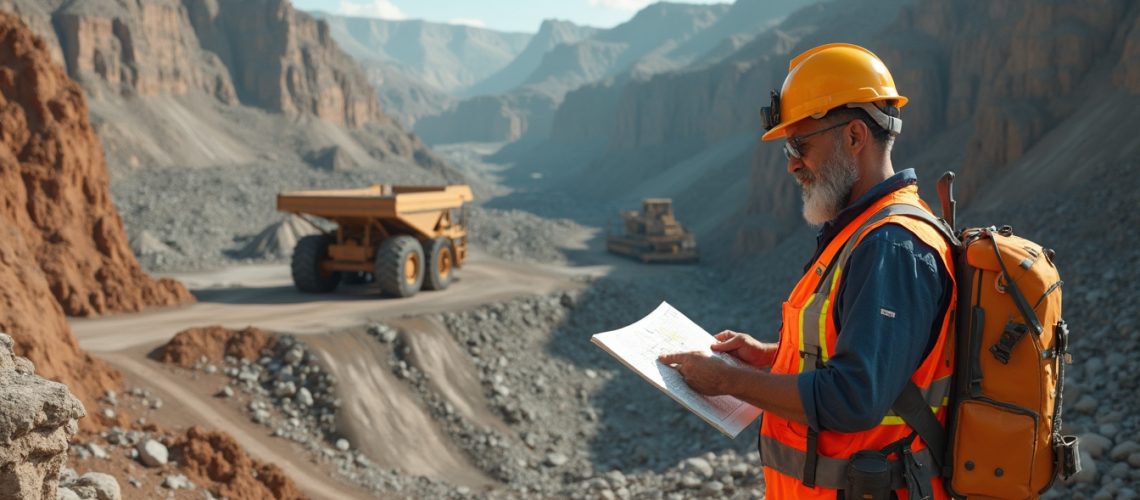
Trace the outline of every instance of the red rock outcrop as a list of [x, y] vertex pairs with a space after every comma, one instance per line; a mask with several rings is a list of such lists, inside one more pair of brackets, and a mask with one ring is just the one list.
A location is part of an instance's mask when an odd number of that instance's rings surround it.
[[34, 37], [17, 18], [0, 13], [0, 123], [0, 220], [21, 232], [25, 244], [41, 268], [55, 298], [67, 315], [88, 316], [110, 312], [137, 311], [153, 305], [176, 305], [194, 300], [182, 285], [169, 279], [153, 280], [143, 272], [129, 248], [120, 217], [110, 199], [106, 169], [99, 141], [90, 127], [83, 91], [52, 61], [43, 41]]
[[[96, 401], [108, 389], [119, 389], [121, 376], [107, 365], [80, 350], [63, 315], [93, 315], [107, 312], [134, 311], [153, 305], [174, 305], [194, 300], [181, 284], [171, 280], [153, 280], [144, 273], [128, 248], [121, 221], [110, 200], [106, 172], [99, 144], [88, 123], [86, 105], [81, 91], [53, 61], [43, 41], [35, 37], [17, 18], [0, 12], [0, 228], [0, 328], [14, 338], [17, 354], [32, 360], [41, 376], [65, 383], [88, 409], [98, 408]], [[80, 421], [84, 430], [96, 430], [101, 423], [93, 417]]]
[[214, 494], [229, 498], [255, 498], [300, 499], [306, 498], [280, 468], [273, 464], [262, 463], [250, 458], [232, 437], [222, 432], [210, 432], [194, 425], [185, 434], [177, 438], [170, 447], [172, 456], [193, 482], [208, 489]]
[[227, 356], [254, 361], [258, 360], [262, 349], [272, 348], [276, 341], [276, 337], [266, 331], [251, 327], [238, 331], [228, 329], [218, 326], [191, 328], [180, 332], [155, 352], [154, 357], [161, 362], [173, 364], [189, 369], [203, 357], [214, 363], [222, 363]]
[[[81, 429], [92, 431], [100, 429], [100, 417], [93, 410], [99, 407], [97, 401], [107, 389], [118, 389], [121, 385], [121, 375], [103, 362], [81, 351], [69, 328], [61, 308], [52, 295], [49, 285], [22, 233], [17, 228], [0, 225], [0, 330], [14, 338], [16, 355], [28, 358], [35, 366], [36, 372], [42, 377], [64, 383], [90, 411], [88, 417], [80, 420]], [[0, 164], [4, 161], [5, 151], [0, 148]]]

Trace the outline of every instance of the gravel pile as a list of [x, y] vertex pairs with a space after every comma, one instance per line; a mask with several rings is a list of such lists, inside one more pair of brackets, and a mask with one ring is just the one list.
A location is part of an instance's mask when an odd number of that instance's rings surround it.
[[274, 164], [260, 163], [238, 166], [194, 168], [141, 169], [111, 180], [112, 196], [132, 240], [140, 242], [136, 251], [142, 265], [149, 271], [184, 271], [213, 269], [224, 266], [265, 260], [243, 257], [242, 250], [266, 228], [282, 219], [283, 214], [276, 211], [276, 195], [281, 192], [314, 189], [353, 188], [379, 183], [414, 184], [444, 184], [439, 176], [413, 165], [394, 165], [376, 169], [366, 168], [343, 171], [322, 171], [303, 164], [283, 162]]
[[334, 436], [336, 408], [341, 404], [334, 391], [335, 378], [325, 371], [305, 345], [289, 335], [280, 335], [271, 347], [262, 350], [260, 358], [254, 361], [227, 355], [223, 367], [218, 367], [203, 357], [193, 368], [212, 374], [220, 371], [229, 377], [229, 383], [218, 390], [216, 397], [230, 399], [242, 395], [245, 402], [244, 408], [252, 420], [273, 430], [274, 435], [300, 443], [320, 447], [318, 442]]
[[[352, 188], [379, 183], [412, 184], [446, 184], [437, 176], [416, 166], [378, 170], [317, 171], [307, 165], [283, 164], [255, 164], [233, 167], [140, 170], [112, 181], [112, 195], [132, 242], [132, 250], [147, 271], [189, 271], [215, 269], [223, 266], [259, 262], [286, 262], [292, 250], [282, 251], [276, 241], [267, 243], [261, 240], [270, 239], [285, 216], [276, 210], [276, 195], [281, 192], [314, 189]], [[472, 245], [493, 255], [515, 261], [564, 262], [565, 258], [558, 249], [562, 241], [586, 229], [566, 219], [548, 220], [520, 210], [483, 209], [473, 205], [470, 215]]]
[[472, 246], [504, 260], [547, 263], [564, 263], [568, 260], [561, 249], [569, 239], [591, 230], [568, 219], [546, 219], [525, 211], [514, 209], [500, 209], [473, 207], [469, 214], [469, 240]]
[[762, 491], [758, 458], [755, 448], [755, 425], [733, 442], [653, 388], [589, 342], [590, 334], [626, 325], [651, 310], [665, 298], [708, 328], [726, 327], [718, 323], [738, 319], [700, 298], [723, 281], [723, 276], [695, 270], [649, 284], [603, 280], [595, 282], [588, 290], [525, 298], [482, 306], [468, 311], [434, 315], [470, 357], [476, 367], [491, 409], [511, 430], [507, 435], [470, 422], [433, 389], [426, 374], [406, 360], [415, 358], [400, 336], [389, 325], [371, 325], [369, 332], [380, 342], [392, 344], [388, 367], [418, 395], [439, 426], [479, 469], [503, 484], [489, 492], [476, 492], [422, 479], [382, 474], [381, 489], [420, 496], [425, 495], [508, 497], [527, 496], [585, 498], [686, 498], [695, 496], [753, 498]]
[[228, 377], [228, 383], [219, 389], [214, 397], [236, 401], [251, 420], [272, 430], [271, 435], [300, 444], [314, 462], [331, 465], [343, 477], [361, 486], [377, 491], [403, 491], [410, 488], [435, 496], [451, 491], [453, 487], [433, 479], [401, 476], [398, 471], [380, 468], [337, 433], [336, 420], [337, 410], [342, 404], [335, 390], [336, 378], [318, 362], [315, 354], [303, 343], [290, 335], [277, 335], [272, 347], [263, 349], [256, 361], [227, 355], [220, 367], [203, 357], [190, 368], [209, 374], [221, 373]]

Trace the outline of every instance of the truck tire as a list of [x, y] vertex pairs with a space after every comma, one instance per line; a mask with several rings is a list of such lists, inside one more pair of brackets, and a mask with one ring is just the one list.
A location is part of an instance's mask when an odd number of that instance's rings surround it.
[[331, 240], [323, 234], [305, 236], [299, 240], [294, 249], [291, 264], [292, 277], [297, 290], [308, 293], [327, 293], [333, 291], [337, 286], [341, 279], [339, 272], [322, 272], [319, 265], [327, 258], [328, 250]]
[[426, 242], [425, 251], [427, 263], [427, 272], [425, 276], [423, 287], [426, 290], [445, 290], [454, 278], [455, 260], [450, 239], [439, 237]]
[[425, 269], [424, 253], [420, 242], [411, 236], [402, 235], [392, 237], [382, 242], [376, 254], [374, 279], [385, 294], [397, 297], [410, 297], [419, 291], [424, 281]]

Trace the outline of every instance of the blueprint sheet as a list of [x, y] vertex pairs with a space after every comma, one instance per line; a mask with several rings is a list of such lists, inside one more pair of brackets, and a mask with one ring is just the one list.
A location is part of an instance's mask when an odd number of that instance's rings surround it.
[[[630, 325], [620, 329], [593, 335], [591, 341], [613, 356], [648, 382], [671, 397], [683, 406], [729, 437], [734, 438], [760, 414], [761, 410], [732, 396], [703, 396], [690, 389], [676, 370], [657, 361], [657, 357], [662, 354], [690, 351], [711, 352], [709, 346], [716, 342], [714, 337], [664, 301], [660, 306], [649, 315]], [[744, 366], [739, 360], [722, 353], [712, 354], [730, 364]]]

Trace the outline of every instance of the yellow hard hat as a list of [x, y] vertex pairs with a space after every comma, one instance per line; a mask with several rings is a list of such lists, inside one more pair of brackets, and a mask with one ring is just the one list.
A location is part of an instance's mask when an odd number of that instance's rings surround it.
[[899, 95], [892, 77], [887, 68], [875, 54], [860, 46], [842, 43], [820, 45], [801, 54], [789, 62], [789, 72], [779, 93], [773, 90], [771, 106], [762, 108], [762, 121], [767, 131], [761, 139], [768, 141], [786, 137], [785, 127], [808, 117], [819, 119], [832, 109], [842, 106], [864, 109], [878, 123], [894, 135], [902, 130], [897, 110], [907, 103], [907, 98]]

